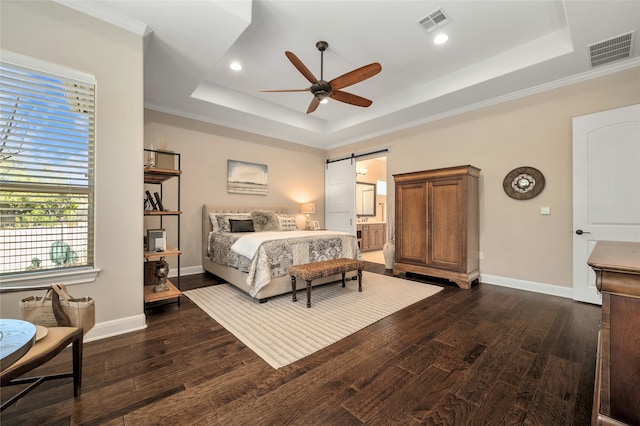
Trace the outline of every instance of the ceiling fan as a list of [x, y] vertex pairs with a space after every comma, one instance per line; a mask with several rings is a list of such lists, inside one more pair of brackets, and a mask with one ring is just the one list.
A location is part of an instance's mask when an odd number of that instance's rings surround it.
[[323, 79], [323, 56], [324, 52], [329, 46], [326, 41], [318, 41], [315, 46], [321, 53], [321, 70], [320, 79], [317, 79], [311, 72], [295, 54], [289, 51], [285, 51], [285, 54], [302, 75], [312, 84], [308, 89], [259, 90], [259, 92], [295, 92], [310, 91], [314, 96], [307, 110], [307, 114], [314, 112], [322, 101], [326, 101], [328, 97], [346, 103], [362, 107], [367, 107], [373, 104], [371, 100], [340, 90], [341, 89], [353, 85], [369, 78], [379, 73], [382, 68], [380, 64], [376, 62], [359, 68], [339, 76], [328, 82]]

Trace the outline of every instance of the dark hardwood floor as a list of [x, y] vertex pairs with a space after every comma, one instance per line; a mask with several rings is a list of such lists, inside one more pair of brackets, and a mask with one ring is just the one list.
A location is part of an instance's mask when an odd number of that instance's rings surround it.
[[[465, 291], [441, 282], [444, 291], [392, 315], [312, 355], [276, 371], [185, 297], [179, 307], [175, 304], [148, 312], [148, 329], [85, 344], [82, 397], [73, 400], [71, 379], [45, 383], [1, 414], [1, 425], [100, 424], [119, 425], [158, 424], [248, 425], [418, 425], [586, 425], [590, 424], [600, 307], [556, 297], [482, 284]], [[215, 278], [204, 274], [181, 278], [183, 290], [216, 283]], [[64, 371], [71, 364], [69, 348], [40, 371]], [[366, 262], [366, 270], [384, 274], [383, 266]], [[16, 391], [13, 387], [2, 388], [2, 401]]]

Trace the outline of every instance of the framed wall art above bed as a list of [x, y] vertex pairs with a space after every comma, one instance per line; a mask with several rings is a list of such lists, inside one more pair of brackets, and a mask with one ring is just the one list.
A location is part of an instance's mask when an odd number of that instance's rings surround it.
[[227, 183], [228, 193], [246, 194], [263, 195], [267, 195], [268, 189], [268, 165], [240, 161], [232, 160], [228, 160], [228, 181]]

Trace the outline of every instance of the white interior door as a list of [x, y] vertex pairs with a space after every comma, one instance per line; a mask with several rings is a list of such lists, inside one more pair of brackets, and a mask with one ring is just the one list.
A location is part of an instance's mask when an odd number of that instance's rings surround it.
[[632, 106], [573, 118], [573, 281], [574, 299], [590, 303], [601, 304], [601, 296], [595, 287], [595, 275], [586, 262], [598, 240], [622, 241], [640, 241], [640, 105]]
[[355, 159], [346, 160], [327, 163], [325, 173], [325, 227], [329, 230], [336, 230], [348, 232], [355, 235], [356, 231], [355, 216]]

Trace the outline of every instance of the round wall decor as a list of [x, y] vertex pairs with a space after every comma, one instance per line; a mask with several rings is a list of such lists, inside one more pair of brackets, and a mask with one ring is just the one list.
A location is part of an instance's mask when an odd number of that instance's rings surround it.
[[503, 183], [504, 190], [509, 197], [519, 200], [526, 200], [534, 198], [541, 193], [545, 185], [545, 179], [542, 173], [538, 170], [532, 167], [519, 167], [514, 169], [505, 176]]

